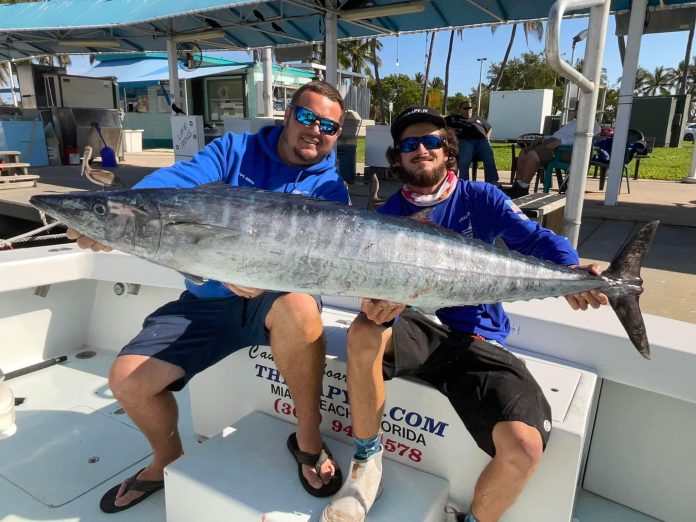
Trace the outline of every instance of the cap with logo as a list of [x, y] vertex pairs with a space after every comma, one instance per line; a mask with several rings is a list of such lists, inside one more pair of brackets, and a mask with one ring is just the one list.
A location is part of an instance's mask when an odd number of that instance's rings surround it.
[[411, 106], [402, 111], [393, 121], [391, 127], [391, 134], [395, 143], [399, 141], [404, 130], [409, 126], [416, 123], [425, 122], [433, 123], [439, 128], [446, 127], [445, 120], [438, 111], [429, 107], [421, 106]]

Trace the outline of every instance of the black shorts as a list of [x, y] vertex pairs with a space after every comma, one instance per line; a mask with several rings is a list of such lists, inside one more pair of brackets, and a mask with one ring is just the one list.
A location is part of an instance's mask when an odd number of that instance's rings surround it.
[[473, 337], [467, 333], [457, 331], [436, 323], [418, 312], [405, 311], [393, 326], [392, 334], [394, 361], [383, 361], [383, 372], [386, 379], [399, 376], [416, 378], [430, 384], [446, 396], [480, 448], [491, 456], [495, 455], [492, 434], [494, 426], [500, 421], [520, 421], [537, 428], [546, 447], [551, 431], [551, 409], [540, 387], [526, 367], [523, 361], [502, 347]]

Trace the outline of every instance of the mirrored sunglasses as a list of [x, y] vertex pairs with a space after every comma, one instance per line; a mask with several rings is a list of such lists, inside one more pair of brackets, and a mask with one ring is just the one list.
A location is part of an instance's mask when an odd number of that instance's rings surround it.
[[399, 143], [398, 147], [401, 152], [406, 153], [414, 152], [419, 146], [422, 143], [427, 150], [432, 150], [442, 148], [444, 139], [440, 136], [432, 134], [418, 137], [410, 137], [402, 139]]
[[330, 119], [320, 117], [312, 111], [304, 107], [298, 106], [294, 106], [293, 108], [296, 121], [305, 126], [310, 127], [317, 121], [319, 121], [319, 129], [322, 134], [331, 135], [335, 135], [340, 128], [340, 124]]

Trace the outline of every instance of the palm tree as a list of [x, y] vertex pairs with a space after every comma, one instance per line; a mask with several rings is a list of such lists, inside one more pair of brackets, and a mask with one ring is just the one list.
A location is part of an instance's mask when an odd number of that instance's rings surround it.
[[[510, 52], [515, 38], [517, 28], [517, 24], [514, 24], [511, 33], [507, 48], [505, 54], [498, 70], [498, 73], [494, 81], [489, 85], [489, 89], [493, 90], [497, 90], [499, 86], [508, 61]], [[523, 27], [527, 44], [528, 42], [529, 34], [534, 34], [539, 42], [543, 37], [543, 24], [539, 21], [528, 21], [523, 23]], [[494, 25], [491, 26], [491, 30], [494, 34], [499, 26]]]
[[429, 85], [429, 88], [433, 90], [443, 90], [444, 88], [444, 82], [442, 78], [435, 76], [432, 80]]
[[425, 106], [427, 101], [428, 79], [429, 75], [432, 56], [434, 42], [436, 34], [434, 30], [431, 34], [431, 39], [426, 61], [425, 77], [423, 85], [422, 97], [422, 101], [421, 105]]
[[463, 34], [463, 29], [451, 31], [450, 36], [447, 59], [446, 62], [444, 89], [443, 99], [441, 112], [446, 115], [447, 111], [447, 103], [449, 83], [450, 62], [453, 48], [453, 44], [455, 33], [458, 35], [461, 41]]
[[381, 65], [381, 61], [377, 55], [377, 48], [381, 48], [381, 43], [375, 38], [370, 38], [370, 45], [372, 56], [372, 61], [374, 69], [377, 92], [377, 96], [379, 101], [380, 111], [380, 121], [384, 124], [385, 104], [379, 72], [379, 66]]
[[[373, 56], [371, 44], [369, 40], [359, 40], [354, 40], [339, 42], [337, 48], [337, 60], [339, 67], [349, 70], [356, 73], [360, 73], [364, 74], [370, 78], [373, 78], [371, 65]], [[377, 48], [381, 48], [381, 44], [377, 44]]]
[[426, 82], [425, 76], [421, 72], [417, 72], [414, 76], [414, 80], [421, 86], [424, 86]]
[[657, 66], [653, 73], [647, 73], [643, 89], [643, 94], [650, 96], [661, 95], [663, 96], [671, 94], [671, 78], [668, 69], [662, 66]]
[[685, 59], [682, 63], [684, 64], [683, 71], [681, 78], [681, 84], [677, 88], [677, 94], [686, 94], [687, 90], [688, 74], [688, 69], [687, 65], [691, 57], [691, 51], [693, 40], [694, 33], [696, 22], [696, 18], [693, 18], [691, 22], [685, 55]]

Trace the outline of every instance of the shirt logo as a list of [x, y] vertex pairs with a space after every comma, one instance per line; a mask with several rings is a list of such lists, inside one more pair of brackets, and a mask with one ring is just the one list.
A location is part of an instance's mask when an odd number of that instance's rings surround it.
[[514, 213], [517, 214], [520, 219], [525, 220], [529, 220], [529, 219], [524, 213], [512, 200], [509, 199], [505, 201], [505, 205]]
[[250, 178], [243, 173], [241, 172], [239, 172], [239, 178], [243, 180], [253, 186], [255, 185], [255, 181]]

